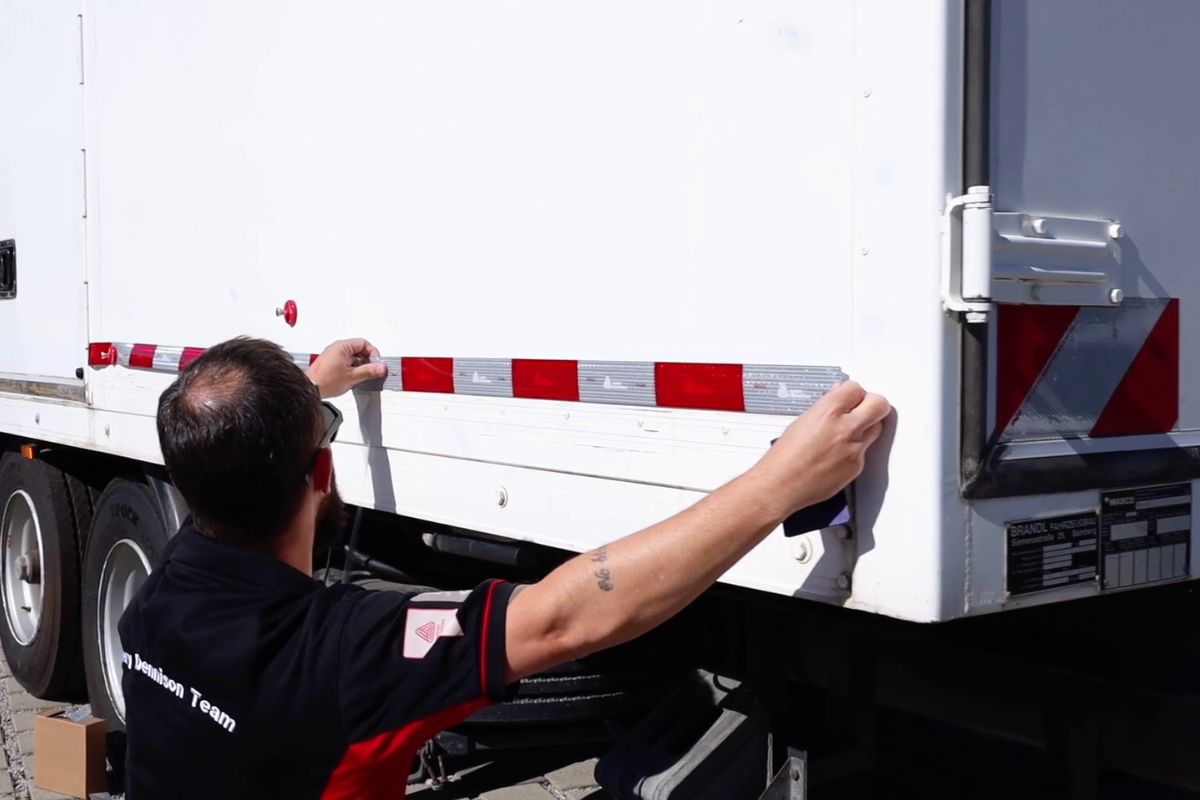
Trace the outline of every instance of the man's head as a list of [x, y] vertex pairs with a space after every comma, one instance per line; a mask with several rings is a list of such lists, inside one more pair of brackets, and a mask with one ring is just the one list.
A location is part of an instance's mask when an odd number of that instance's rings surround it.
[[315, 529], [319, 539], [337, 538], [344, 510], [333, 479], [332, 460], [326, 444], [329, 422], [314, 384], [278, 345], [259, 339], [237, 338], [217, 345], [196, 359], [160, 397], [157, 420], [160, 443], [168, 472], [187, 503], [200, 529], [209, 536], [241, 546], [269, 546], [295, 521]]

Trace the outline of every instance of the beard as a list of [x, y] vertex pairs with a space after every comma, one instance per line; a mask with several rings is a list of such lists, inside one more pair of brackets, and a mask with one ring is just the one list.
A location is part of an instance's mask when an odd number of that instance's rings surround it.
[[346, 518], [345, 505], [336, 484], [336, 479], [333, 479], [330, 493], [323, 499], [317, 517], [314, 538], [314, 551], [319, 552], [335, 548], [341, 544], [346, 525]]

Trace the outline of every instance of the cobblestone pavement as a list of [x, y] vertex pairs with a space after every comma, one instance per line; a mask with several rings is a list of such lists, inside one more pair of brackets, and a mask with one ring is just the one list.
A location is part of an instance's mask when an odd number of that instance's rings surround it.
[[[452, 782], [437, 788], [421, 785], [409, 786], [408, 796], [423, 800], [606, 800], [610, 796], [597, 788], [593, 777], [595, 749], [567, 749], [543, 748], [538, 750], [509, 751], [490, 761], [477, 761], [463, 767]], [[25, 691], [10, 673], [4, 661], [0, 658], [0, 771], [0, 800], [65, 800], [65, 796], [33, 787], [33, 718], [41, 711], [63, 705], [38, 699]]]
[[0, 752], [0, 763], [4, 768], [0, 773], [0, 800], [58, 800], [62, 795], [33, 787], [33, 718], [41, 711], [61, 705], [39, 699], [27, 693], [11, 675], [6, 663], [0, 658], [0, 736], [3, 746]]

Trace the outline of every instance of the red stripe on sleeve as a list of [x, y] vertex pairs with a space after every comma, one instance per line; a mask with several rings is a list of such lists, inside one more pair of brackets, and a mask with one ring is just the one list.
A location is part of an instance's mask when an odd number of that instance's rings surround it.
[[485, 699], [488, 695], [487, 667], [488, 655], [488, 646], [493, 598], [496, 588], [500, 582], [494, 580], [489, 587], [484, 610], [481, 638], [480, 655], [481, 662], [480, 669], [482, 689]]
[[430, 716], [350, 745], [332, 773], [320, 800], [361, 800], [365, 798], [403, 798], [405, 793], [405, 780], [417, 749], [437, 733], [459, 723], [487, 704], [486, 698], [481, 698], [447, 708]]

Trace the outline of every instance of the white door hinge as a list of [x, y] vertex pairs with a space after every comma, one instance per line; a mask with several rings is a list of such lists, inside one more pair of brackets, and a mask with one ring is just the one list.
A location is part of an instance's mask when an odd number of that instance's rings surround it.
[[1121, 303], [1125, 296], [1120, 284], [1120, 239], [1125, 235], [1121, 223], [1110, 219], [1081, 218], [994, 211], [990, 186], [973, 186], [964, 195], [947, 198], [943, 222], [942, 301], [946, 311], [966, 314], [969, 322], [983, 322], [992, 303], [1047, 304], [1090, 306], [1107, 306]]
[[988, 186], [971, 186], [965, 195], [948, 198], [943, 214], [942, 301], [946, 311], [967, 314], [968, 321], [983, 321], [990, 306], [990, 279], [992, 268], [991, 228], [992, 208], [992, 195]]

